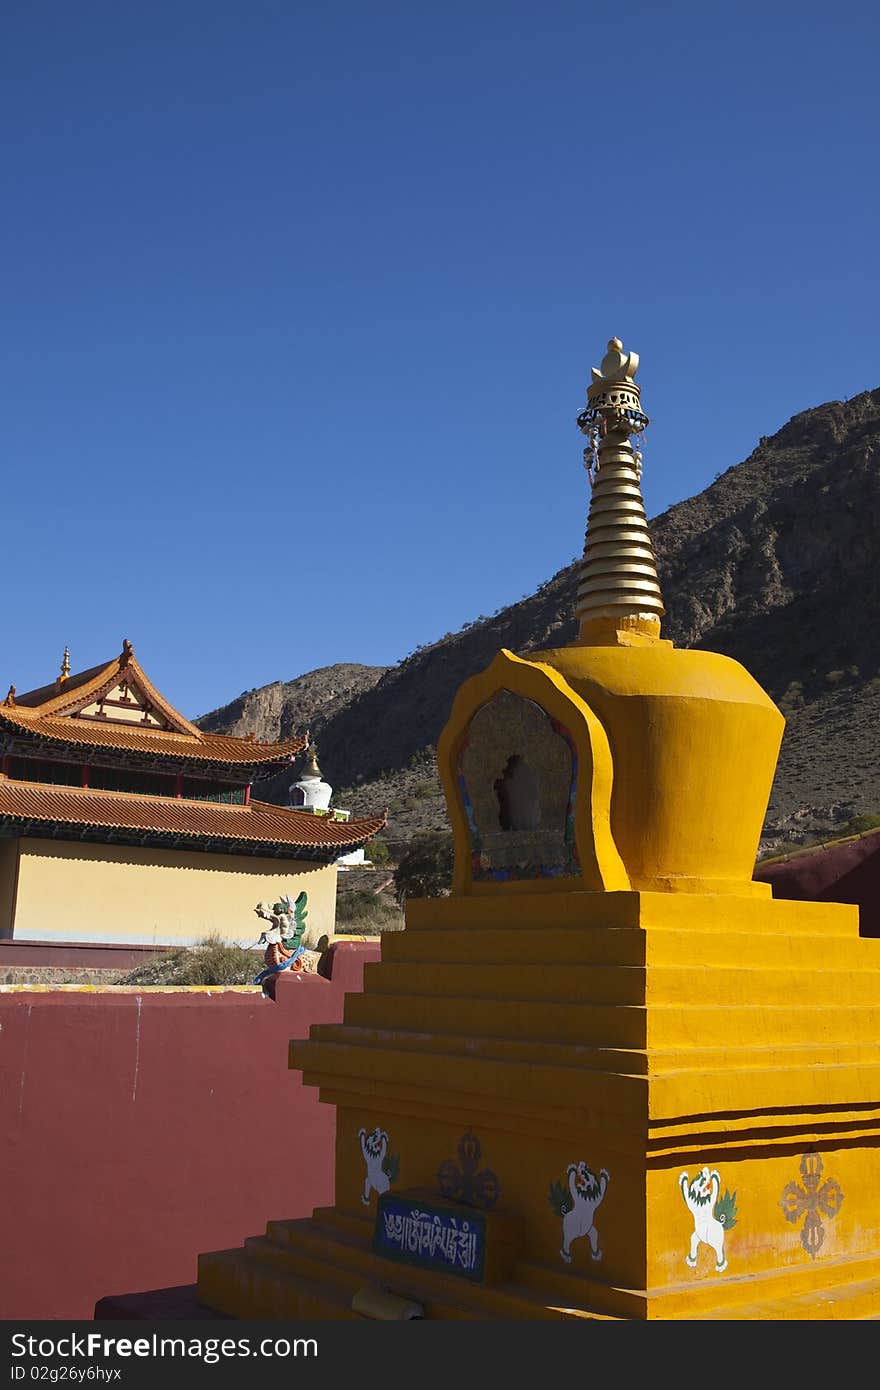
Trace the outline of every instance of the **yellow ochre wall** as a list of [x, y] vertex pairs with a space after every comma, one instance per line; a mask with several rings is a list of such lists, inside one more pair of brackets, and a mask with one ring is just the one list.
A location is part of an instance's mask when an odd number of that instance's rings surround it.
[[334, 932], [337, 866], [255, 857], [29, 839], [0, 842], [0, 928], [11, 913], [15, 876], [7, 871], [7, 846], [20, 847], [17, 897], [14, 913], [14, 938], [24, 940], [186, 945], [212, 934], [247, 946], [254, 943], [265, 925], [252, 910], [259, 900], [273, 904], [283, 893], [294, 897], [304, 889], [308, 895], [306, 946]]

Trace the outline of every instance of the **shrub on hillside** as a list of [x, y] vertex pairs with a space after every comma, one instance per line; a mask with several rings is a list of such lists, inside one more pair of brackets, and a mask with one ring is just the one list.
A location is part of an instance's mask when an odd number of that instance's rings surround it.
[[861, 834], [874, 829], [880, 827], [880, 814], [863, 814], [853, 818], [848, 822], [844, 828], [844, 835], [848, 836]]
[[378, 866], [386, 864], [389, 859], [389, 851], [387, 843], [381, 837], [376, 837], [369, 842], [365, 848], [365, 856], [374, 864]]
[[373, 935], [385, 931], [403, 929], [404, 919], [396, 903], [384, 894], [376, 894], [363, 890], [339, 894], [337, 901], [337, 906], [335, 930], [337, 934]]
[[402, 908], [409, 897], [437, 897], [446, 896], [451, 892], [453, 861], [453, 844], [451, 835], [443, 832], [426, 832], [415, 837], [401, 859], [395, 873], [395, 895]]

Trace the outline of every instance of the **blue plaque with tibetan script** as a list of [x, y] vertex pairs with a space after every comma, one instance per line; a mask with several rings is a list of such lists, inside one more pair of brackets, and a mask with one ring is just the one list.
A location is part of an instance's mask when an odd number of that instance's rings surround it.
[[373, 1253], [399, 1262], [457, 1275], [478, 1282], [483, 1282], [486, 1247], [486, 1220], [483, 1214], [471, 1208], [407, 1196], [389, 1191], [379, 1196], [372, 1245]]

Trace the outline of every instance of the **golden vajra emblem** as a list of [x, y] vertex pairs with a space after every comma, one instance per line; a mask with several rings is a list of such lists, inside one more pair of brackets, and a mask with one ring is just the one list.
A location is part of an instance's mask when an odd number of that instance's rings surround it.
[[784, 1189], [780, 1203], [787, 1221], [794, 1224], [804, 1217], [804, 1222], [800, 1235], [801, 1245], [813, 1259], [824, 1242], [826, 1232], [821, 1217], [834, 1218], [839, 1211], [843, 1200], [843, 1193], [838, 1183], [831, 1178], [822, 1182], [823, 1162], [819, 1154], [808, 1154], [801, 1157], [800, 1170], [804, 1186], [794, 1182], [789, 1183]]
[[450, 1159], [444, 1160], [437, 1172], [437, 1177], [440, 1194], [444, 1197], [483, 1209], [490, 1209], [498, 1202], [501, 1190], [499, 1179], [493, 1171], [479, 1168], [482, 1157], [481, 1144], [473, 1133], [469, 1131], [460, 1139], [457, 1150], [459, 1162]]

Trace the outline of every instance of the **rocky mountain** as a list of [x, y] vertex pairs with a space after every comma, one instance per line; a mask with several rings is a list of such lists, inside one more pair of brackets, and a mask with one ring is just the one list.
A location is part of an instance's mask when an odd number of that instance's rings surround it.
[[242, 736], [253, 733], [258, 740], [269, 741], [284, 739], [308, 731], [316, 742], [327, 724], [364, 692], [372, 688], [390, 668], [341, 663], [332, 666], [320, 668], [285, 682], [278, 681], [243, 693], [230, 703], [201, 717], [195, 721], [205, 731]]
[[[744, 663], [780, 705], [788, 722], [765, 828], [764, 850], [832, 834], [854, 815], [880, 809], [880, 389], [800, 413], [698, 495], [674, 506], [650, 523], [667, 614], [662, 631], [677, 644], [721, 651]], [[252, 692], [199, 722], [212, 730], [277, 736], [308, 726], [320, 740], [321, 766], [337, 788], [336, 801], [358, 813], [390, 805], [389, 842], [405, 842], [416, 829], [439, 828], [446, 820], [432, 753], [459, 683], [488, 664], [501, 645], [523, 654], [573, 639], [576, 564], [558, 572], [535, 595], [434, 644], [424, 647], [393, 668], [337, 666]]]

